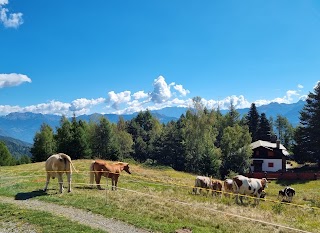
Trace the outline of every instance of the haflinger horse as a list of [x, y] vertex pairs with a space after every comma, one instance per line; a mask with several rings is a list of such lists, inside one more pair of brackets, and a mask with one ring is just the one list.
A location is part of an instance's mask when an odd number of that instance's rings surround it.
[[66, 172], [68, 183], [68, 192], [71, 192], [71, 185], [72, 167], [77, 173], [77, 170], [75, 169], [70, 157], [67, 155], [63, 153], [60, 153], [52, 155], [46, 160], [45, 165], [45, 167], [47, 175], [46, 183], [44, 188], [43, 191], [47, 191], [48, 185], [51, 177], [53, 179], [58, 176], [58, 180], [60, 188], [59, 190], [61, 194], [63, 190], [63, 183], [62, 174]]
[[101, 188], [100, 184], [101, 176], [103, 176], [107, 178], [111, 178], [112, 182], [112, 190], [116, 190], [117, 188], [118, 179], [120, 175], [120, 174], [123, 170], [127, 172], [129, 174], [131, 174], [129, 166], [129, 164], [124, 162], [107, 163], [107, 161], [101, 160], [96, 160], [91, 163], [90, 168], [90, 183], [92, 188], [93, 182], [93, 178], [95, 178], [96, 184], [98, 189], [102, 189]]

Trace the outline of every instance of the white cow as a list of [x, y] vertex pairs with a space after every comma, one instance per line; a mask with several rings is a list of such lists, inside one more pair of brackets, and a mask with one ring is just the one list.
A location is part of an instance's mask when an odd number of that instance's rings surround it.
[[207, 191], [207, 195], [210, 189], [211, 191], [212, 189], [212, 181], [210, 177], [202, 176], [197, 176], [195, 180], [195, 184], [193, 190], [193, 194], [200, 194], [202, 189], [206, 189]]
[[52, 155], [46, 160], [45, 165], [45, 167], [47, 174], [46, 184], [44, 189], [42, 190], [46, 191], [47, 190], [50, 179], [50, 178], [55, 179], [53, 178], [58, 177], [58, 180], [60, 188], [60, 193], [62, 193], [63, 189], [63, 183], [62, 174], [66, 172], [68, 183], [68, 192], [71, 192], [71, 182], [72, 168], [76, 171], [69, 156], [63, 153], [60, 153]]
[[266, 187], [268, 182], [266, 178], [259, 179], [255, 178], [249, 178], [242, 175], [238, 175], [233, 178], [233, 192], [238, 195], [236, 195], [236, 201], [238, 204], [238, 197], [240, 194], [240, 199], [241, 203], [243, 203], [243, 199], [242, 201], [244, 195], [248, 195], [256, 197], [255, 200], [255, 204], [259, 204], [259, 202], [261, 195]]

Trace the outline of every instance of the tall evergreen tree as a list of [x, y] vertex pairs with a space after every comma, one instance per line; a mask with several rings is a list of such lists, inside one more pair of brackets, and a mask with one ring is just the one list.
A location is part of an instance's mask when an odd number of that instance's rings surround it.
[[104, 159], [113, 160], [118, 160], [119, 156], [119, 153], [117, 145], [115, 144], [115, 140], [114, 135], [111, 124], [108, 119], [104, 118], [106, 117], [101, 117], [99, 123], [95, 126], [93, 135], [92, 136], [91, 144], [93, 157]]
[[259, 125], [257, 134], [257, 138], [258, 140], [269, 141], [271, 140], [271, 129], [270, 124], [267, 118], [265, 113], [261, 113]]
[[56, 143], [54, 137], [53, 129], [47, 124], [43, 123], [40, 128], [40, 131], [36, 133], [35, 138], [34, 136], [34, 141], [33, 145], [31, 149], [32, 159], [33, 162], [39, 162], [44, 161], [50, 156], [55, 153], [56, 153]]
[[60, 120], [60, 127], [57, 127], [55, 138], [57, 146], [57, 152], [60, 153], [64, 153], [69, 155], [73, 154], [73, 150], [70, 146], [70, 142], [72, 141], [72, 125], [66, 116], [62, 116]]
[[260, 121], [260, 116], [257, 110], [255, 103], [252, 103], [249, 111], [246, 117], [248, 128], [249, 126], [249, 132], [251, 133], [252, 141], [253, 142], [258, 140], [258, 132]]
[[166, 166], [170, 166], [176, 170], [180, 170], [181, 171], [185, 169], [185, 156], [184, 158], [185, 153], [182, 136], [181, 129], [181, 125], [183, 117], [176, 122], [174, 121], [169, 122], [163, 128], [162, 132], [155, 141], [155, 158], [158, 163]]
[[292, 148], [294, 141], [294, 129], [292, 125], [290, 123], [287, 118], [280, 115], [277, 115], [277, 120], [276, 118], [275, 124], [277, 135], [278, 138], [285, 147], [290, 150]]
[[320, 106], [320, 83], [319, 81], [314, 89], [314, 92], [310, 92], [306, 101], [306, 103], [303, 109], [300, 113], [300, 125], [296, 131], [295, 137], [296, 139], [295, 152], [295, 156], [297, 156], [300, 161], [304, 161], [317, 162], [320, 168]]
[[145, 162], [148, 159], [154, 159], [154, 142], [158, 137], [159, 134], [161, 134], [161, 125], [158, 119], [153, 117], [149, 110], [143, 112], [139, 112], [137, 116], [130, 121], [128, 125], [128, 131], [132, 136], [134, 143], [134, 149], [133, 158], [141, 162]]
[[75, 117], [75, 115], [72, 120], [72, 128], [71, 133], [72, 135], [70, 143], [71, 148], [69, 156], [73, 159], [87, 159], [91, 157], [91, 151], [90, 147], [89, 140], [88, 126], [86, 122], [81, 120], [77, 121]]
[[232, 127], [235, 126], [235, 125], [240, 123], [240, 114], [236, 109], [232, 101], [229, 109], [229, 112], [225, 115], [226, 123], [226, 127], [228, 126]]
[[15, 165], [15, 160], [14, 158], [10, 153], [7, 147], [4, 142], [0, 141], [0, 166], [8, 166]]
[[120, 117], [118, 122], [116, 126], [114, 126], [114, 130], [113, 130], [117, 145], [119, 153], [119, 160], [123, 160], [124, 158], [128, 158], [130, 157], [132, 152], [133, 152], [133, 142], [132, 135], [127, 132], [126, 127], [126, 123], [123, 118], [124, 117]]

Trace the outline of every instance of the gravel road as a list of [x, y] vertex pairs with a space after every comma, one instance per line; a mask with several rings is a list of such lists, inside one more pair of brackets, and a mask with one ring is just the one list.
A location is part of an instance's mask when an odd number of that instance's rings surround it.
[[[77, 222], [81, 224], [86, 225], [92, 228], [99, 229], [111, 233], [149, 233], [151, 232], [141, 229], [137, 228], [133, 226], [115, 219], [109, 219], [97, 214], [83, 210], [70, 207], [63, 206], [51, 203], [44, 202], [37, 200], [16, 200], [12, 198], [0, 196], [0, 202], [18, 205], [20, 209], [21, 208], [50, 212], [50, 213], [68, 218], [69, 220]], [[0, 233], [8, 233], [6, 232], [15, 233], [25, 232], [32, 233], [36, 233], [36, 231], [28, 224], [22, 227], [13, 223], [0, 223]], [[19, 231], [19, 226], [21, 229]]]

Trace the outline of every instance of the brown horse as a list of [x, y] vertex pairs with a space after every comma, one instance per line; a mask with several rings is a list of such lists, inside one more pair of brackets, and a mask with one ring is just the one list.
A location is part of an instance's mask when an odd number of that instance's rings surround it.
[[93, 180], [94, 176], [98, 189], [102, 189], [101, 188], [100, 184], [101, 176], [103, 176], [107, 178], [111, 178], [112, 182], [112, 190], [116, 190], [117, 188], [118, 179], [120, 175], [120, 174], [123, 170], [127, 172], [128, 174], [132, 174], [131, 173], [129, 169], [129, 164], [127, 163], [122, 162], [118, 162], [110, 164], [103, 160], [96, 160], [91, 163], [90, 168], [90, 183], [92, 188]]

